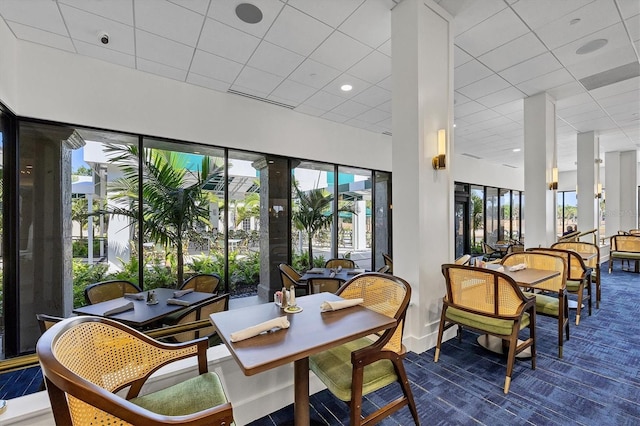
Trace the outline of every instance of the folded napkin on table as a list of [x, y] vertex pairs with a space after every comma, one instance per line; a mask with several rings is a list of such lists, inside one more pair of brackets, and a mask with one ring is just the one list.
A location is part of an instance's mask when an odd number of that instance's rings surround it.
[[337, 268], [337, 272], [341, 272], [342, 268], [343, 270], [342, 266], [338, 266]]
[[194, 289], [186, 289], [184, 290], [178, 290], [173, 292], [173, 296], [174, 298], [178, 298], [183, 296], [194, 291]]
[[333, 311], [342, 309], [358, 305], [364, 302], [362, 298], [357, 298], [355, 299], [348, 299], [337, 301], [324, 301], [321, 305], [321, 312]]
[[526, 269], [526, 264], [522, 263], [518, 264], [510, 266], [508, 270], [512, 272]]
[[500, 266], [496, 268], [495, 271], [500, 272], [504, 272], [505, 270], [503, 266]]
[[167, 304], [172, 305], [178, 305], [185, 306], [189, 306], [192, 302], [187, 301], [173, 298], [169, 298], [168, 300], [167, 298]]
[[313, 268], [306, 271], [306, 273], [311, 274], [320, 274], [324, 273], [324, 270], [322, 269], [317, 268]]
[[132, 302], [128, 302], [120, 306], [113, 308], [109, 310], [105, 311], [103, 315], [106, 316], [112, 315], [124, 312], [130, 310], [134, 309], [134, 303]]
[[336, 272], [332, 271], [331, 271], [329, 275], [330, 278], [334, 278], [336, 276]]
[[285, 329], [290, 327], [290, 323], [285, 316], [275, 318], [245, 329], [232, 333], [231, 332], [230, 338], [231, 342], [236, 342], [250, 338], [258, 335], [266, 331], [277, 329]]
[[363, 269], [352, 269], [354, 270], [347, 271], [347, 275], [357, 275], [365, 272], [365, 270]]
[[123, 297], [129, 299], [139, 300], [143, 300], [145, 299], [145, 295], [141, 293], [125, 293]]

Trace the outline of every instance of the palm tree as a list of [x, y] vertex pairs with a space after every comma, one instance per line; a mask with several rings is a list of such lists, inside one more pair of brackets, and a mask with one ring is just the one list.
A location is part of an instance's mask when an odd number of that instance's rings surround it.
[[[114, 191], [113, 200], [129, 200], [129, 208], [112, 207], [108, 213], [122, 215], [133, 218], [132, 224], [137, 222], [139, 205], [138, 194], [139, 178], [142, 177], [142, 198], [143, 232], [145, 237], [168, 248], [175, 247], [177, 255], [177, 282], [179, 286], [184, 280], [184, 247], [191, 235], [196, 233], [197, 225], [208, 224], [210, 198], [205, 189], [210, 180], [221, 174], [222, 168], [214, 164], [211, 157], [203, 156], [200, 168], [194, 171], [188, 169], [182, 155], [176, 152], [153, 149], [145, 149], [140, 153], [137, 146], [112, 145], [108, 145], [107, 152], [115, 155], [110, 161], [120, 166], [124, 176], [112, 183], [109, 190]], [[140, 158], [142, 168], [141, 177], [138, 173], [138, 164]]]
[[[298, 204], [294, 209], [292, 215], [292, 219], [297, 229], [306, 231], [308, 238], [308, 248], [309, 268], [313, 268], [313, 257], [312, 250], [313, 239], [318, 232], [331, 226], [333, 219], [331, 212], [331, 208], [334, 198], [332, 194], [322, 188], [317, 188], [306, 191], [303, 191], [294, 183], [294, 190], [296, 191]], [[338, 208], [338, 211], [349, 212], [356, 214], [351, 204], [346, 205]]]

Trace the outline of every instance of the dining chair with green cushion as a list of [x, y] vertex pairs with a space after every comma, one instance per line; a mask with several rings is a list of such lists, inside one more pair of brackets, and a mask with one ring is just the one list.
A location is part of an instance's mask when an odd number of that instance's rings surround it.
[[[416, 406], [403, 363], [407, 351], [402, 342], [404, 321], [411, 294], [411, 288], [407, 282], [392, 275], [372, 272], [358, 275], [346, 283], [336, 293], [344, 299], [363, 299], [362, 305], [369, 309], [398, 320], [395, 327], [385, 330], [379, 335], [364, 337], [310, 356], [310, 368], [336, 397], [348, 403], [350, 408], [350, 425], [373, 424], [408, 405], [416, 426], [420, 424]], [[402, 392], [401, 396], [362, 418], [362, 400], [363, 396], [392, 384], [397, 382]], [[396, 392], [391, 387], [388, 392]]]
[[[208, 300], [198, 303], [176, 313], [168, 316], [163, 319], [163, 324], [168, 326], [181, 325], [203, 320], [209, 320], [209, 317], [212, 313], [225, 311], [229, 309], [229, 293], [225, 293]], [[215, 328], [211, 325], [202, 328], [177, 334], [167, 338], [171, 342], [184, 342], [202, 337], [208, 337], [211, 341], [211, 337], [215, 332]], [[217, 337], [214, 344], [221, 342]]]
[[344, 282], [343, 280], [336, 278], [310, 278], [307, 282], [308, 286], [312, 293], [318, 293], [325, 292], [336, 293], [337, 291]]
[[344, 258], [333, 258], [335, 259], [330, 259], [326, 261], [325, 266], [325, 268], [336, 268], [340, 267], [350, 269], [355, 269], [356, 265], [354, 261], [350, 259]]
[[393, 274], [393, 261], [390, 255], [383, 253], [382, 255], [385, 265], [389, 266], [389, 268], [388, 273]]
[[505, 268], [516, 265], [525, 264], [527, 268], [558, 272], [558, 275], [535, 285], [535, 289], [541, 292], [523, 292], [528, 296], [535, 296], [537, 314], [554, 318], [557, 318], [558, 348], [558, 357], [562, 359], [563, 355], [564, 335], [569, 340], [568, 300], [566, 287], [567, 271], [568, 266], [566, 260], [562, 257], [547, 252], [525, 251], [510, 254], [504, 257], [501, 263]]
[[220, 276], [216, 274], [210, 273], [212, 274], [197, 274], [185, 280], [183, 284], [179, 290], [192, 289], [197, 292], [216, 293], [221, 282], [222, 281]]
[[[513, 279], [495, 270], [451, 264], [444, 264], [442, 270], [446, 284], [446, 292], [443, 301], [434, 361], [438, 363], [444, 331], [453, 326], [458, 324], [458, 338], [462, 339], [462, 329], [466, 328], [500, 338], [508, 349], [507, 356], [507, 367], [503, 391], [506, 395], [509, 391], [516, 355], [529, 348], [531, 352], [531, 368], [536, 369], [536, 343], [535, 339], [536, 307], [535, 299], [524, 294]], [[528, 328], [527, 339], [517, 340], [522, 331]]]
[[301, 282], [301, 276], [294, 268], [287, 264], [283, 263], [278, 266], [280, 272], [281, 282], [282, 286], [289, 290], [293, 286], [296, 291], [297, 295], [300, 289], [303, 294], [311, 294], [308, 282]]
[[[55, 422], [60, 426], [99, 424], [104, 425], [230, 425], [233, 421], [232, 405], [228, 401], [218, 375], [208, 371], [206, 350], [208, 346], [206, 337], [185, 343], [167, 344], [155, 340], [123, 324], [106, 318], [87, 316], [80, 316], [64, 320], [47, 330], [39, 340], [36, 348], [50, 400]], [[199, 375], [169, 387], [143, 395], [138, 395], [147, 379], [160, 368], [175, 361], [194, 357]]]
[[[592, 299], [591, 274], [592, 270], [586, 266], [580, 254], [577, 251], [558, 248], [532, 248], [528, 250], [547, 252], [563, 257], [567, 263], [567, 274], [566, 287], [568, 293], [577, 295], [576, 320], [576, 325], [580, 324], [582, 306], [585, 301], [588, 305], [588, 315], [592, 316]], [[583, 293], [587, 291], [586, 295]]]
[[90, 284], [84, 290], [85, 300], [87, 304], [93, 304], [122, 297], [123, 297], [125, 293], [138, 293], [142, 291], [137, 285], [125, 280], [111, 280]]
[[562, 249], [573, 250], [581, 254], [589, 255], [589, 258], [584, 260], [586, 266], [591, 269], [591, 279], [593, 284], [594, 282], [596, 289], [596, 308], [598, 308], [601, 300], [601, 283], [600, 260], [600, 250], [598, 245], [593, 243], [576, 241], [578, 242], [560, 242], [552, 244], [550, 248], [558, 248]]

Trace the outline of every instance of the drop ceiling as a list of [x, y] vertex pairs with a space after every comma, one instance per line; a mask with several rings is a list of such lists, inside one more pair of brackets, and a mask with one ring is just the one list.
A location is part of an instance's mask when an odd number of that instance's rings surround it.
[[[248, 96], [299, 112], [379, 133], [391, 134], [391, 9], [401, 0], [245, 0], [260, 8], [263, 20], [254, 24], [242, 22], [234, 12], [241, 0], [0, 0], [0, 14], [16, 38], [219, 91]], [[455, 151], [459, 153], [515, 167], [523, 166], [523, 141], [523, 98], [547, 90], [557, 101], [558, 164], [561, 171], [576, 169], [576, 133], [594, 131], [600, 135], [601, 157], [607, 151], [640, 150], [640, 58], [640, 0], [439, 0], [440, 5], [454, 16], [455, 47], [454, 70]], [[605, 44], [599, 50], [577, 55], [577, 50]], [[339, 89], [346, 82], [354, 87], [349, 93]], [[103, 34], [109, 35], [109, 44], [100, 43]]]

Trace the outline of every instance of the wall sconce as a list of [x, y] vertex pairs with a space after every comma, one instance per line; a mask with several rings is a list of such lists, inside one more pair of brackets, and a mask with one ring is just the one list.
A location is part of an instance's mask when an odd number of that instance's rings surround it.
[[439, 129], [437, 135], [437, 143], [438, 155], [433, 157], [432, 161], [432, 165], [435, 170], [444, 169], [446, 168], [446, 133], [445, 129]]
[[600, 183], [598, 183], [596, 188], [596, 192], [595, 197], [597, 199], [601, 199], [602, 197], [602, 184]]
[[558, 186], [558, 171], [557, 167], [553, 167], [551, 171], [551, 177], [549, 185], [549, 190], [557, 190]]

